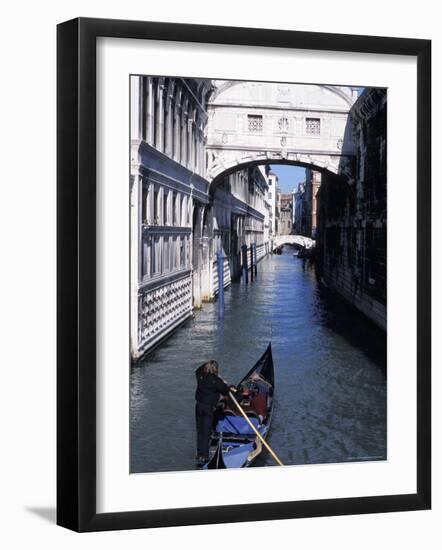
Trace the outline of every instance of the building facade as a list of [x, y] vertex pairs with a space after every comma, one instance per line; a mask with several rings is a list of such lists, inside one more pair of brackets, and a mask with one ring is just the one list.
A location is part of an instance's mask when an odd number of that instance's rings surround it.
[[203, 301], [211, 301], [218, 294], [218, 278], [216, 266], [217, 254], [221, 253], [224, 258], [224, 285], [227, 286], [234, 279], [240, 277], [242, 266], [242, 247], [247, 246], [248, 265], [251, 266], [251, 247], [256, 251], [256, 261], [262, 259], [268, 252], [268, 243], [266, 239], [265, 224], [269, 222], [269, 212], [266, 199], [268, 192], [267, 180], [265, 169], [258, 167], [251, 167], [246, 169], [237, 171], [225, 177], [215, 185], [211, 191], [211, 201], [206, 213], [204, 231], [208, 236], [212, 235], [208, 258], [203, 260], [203, 278], [209, 281], [203, 293]]
[[294, 214], [294, 233], [300, 235], [315, 239], [317, 230], [317, 198], [319, 189], [321, 185], [322, 177], [320, 172], [307, 168], [305, 181], [299, 183], [297, 189], [293, 192]]
[[217, 259], [221, 253], [224, 264], [224, 287], [241, 274], [241, 248], [247, 246], [248, 269], [253, 259], [258, 262], [267, 252], [270, 220], [266, 166], [251, 166], [210, 181], [206, 176], [206, 139], [208, 115], [208, 98], [213, 89], [211, 80], [131, 76], [131, 163], [130, 186], [131, 231], [131, 354], [135, 360], [154, 347], [192, 314], [193, 309], [201, 307], [203, 302], [213, 300], [219, 290]]
[[304, 181], [299, 183], [294, 193], [294, 233], [298, 235], [304, 235], [305, 219], [304, 199], [305, 193], [305, 186], [306, 182]]
[[279, 220], [278, 235], [290, 235], [293, 231], [293, 200], [292, 193], [278, 193], [278, 200]]
[[303, 218], [302, 235], [310, 237], [314, 240], [316, 237], [317, 223], [317, 196], [321, 183], [321, 173], [317, 171], [307, 168], [306, 173], [305, 188], [303, 198]]
[[194, 290], [192, 277], [195, 242], [194, 224], [207, 204], [209, 183], [205, 177], [205, 140], [204, 131], [207, 119], [206, 97], [210, 87], [210, 81], [140, 76], [131, 76], [131, 163], [130, 194], [131, 216], [131, 353], [135, 359], [152, 347], [186, 319], [192, 312]]
[[357, 145], [354, 179], [344, 183], [340, 179], [327, 176], [318, 193], [318, 229], [317, 252], [321, 276], [326, 283], [340, 293], [377, 324], [380, 328], [386, 329], [387, 284], [386, 286], [387, 217], [386, 144], [387, 98], [386, 90], [373, 88], [364, 90], [351, 110], [352, 127]]
[[278, 217], [277, 200], [277, 196], [279, 192], [279, 183], [278, 176], [274, 172], [270, 171], [268, 175], [268, 198], [270, 205], [270, 233], [271, 237], [276, 236], [278, 231]]

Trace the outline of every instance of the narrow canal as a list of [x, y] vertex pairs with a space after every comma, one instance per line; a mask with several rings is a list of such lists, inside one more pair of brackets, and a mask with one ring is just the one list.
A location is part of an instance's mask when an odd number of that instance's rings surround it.
[[[220, 375], [231, 383], [237, 383], [261, 355], [271, 337], [275, 368], [275, 406], [269, 442], [285, 464], [333, 463], [360, 460], [386, 459], [386, 336], [351, 308], [318, 285], [313, 270], [306, 268], [300, 259], [293, 257], [291, 248], [285, 247], [283, 255], [266, 257], [258, 266], [258, 279], [247, 287], [239, 283], [232, 284], [225, 294], [225, 319], [218, 321], [217, 303], [207, 304], [151, 354], [131, 369], [131, 446], [130, 450], [131, 472], [148, 472], [190, 470], [195, 468], [194, 458], [196, 434], [194, 416], [195, 368], [212, 357], [220, 363]], [[271, 457], [264, 451], [254, 466], [273, 465]]]

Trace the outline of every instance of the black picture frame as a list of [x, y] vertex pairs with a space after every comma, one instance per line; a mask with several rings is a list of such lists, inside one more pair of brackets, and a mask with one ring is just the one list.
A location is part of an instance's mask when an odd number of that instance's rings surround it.
[[[431, 343], [430, 338], [431, 216], [431, 40], [334, 34], [148, 22], [79, 18], [57, 25], [57, 95], [57, 179], [58, 183], [57, 212], [58, 237], [57, 246], [57, 317], [58, 323], [57, 350], [57, 524], [76, 531], [92, 531], [324, 516], [418, 510], [430, 509], [431, 503]], [[417, 355], [416, 359], [417, 379], [417, 493], [367, 497], [235, 505], [109, 513], [96, 513], [96, 238], [96, 37], [143, 39], [349, 52], [404, 55], [417, 57]]]

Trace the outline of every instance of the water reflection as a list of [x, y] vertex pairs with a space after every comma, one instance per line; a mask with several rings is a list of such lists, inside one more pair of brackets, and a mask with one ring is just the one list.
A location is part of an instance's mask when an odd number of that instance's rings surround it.
[[[217, 304], [208, 304], [150, 355], [131, 369], [131, 472], [149, 472], [194, 469], [195, 437], [194, 409], [195, 367], [213, 357], [219, 362], [222, 377], [236, 384], [261, 354], [271, 337], [275, 367], [275, 408], [269, 441], [285, 464], [323, 463], [386, 458], [386, 334], [379, 331], [346, 304], [318, 286], [312, 269], [303, 269], [301, 260], [294, 258], [289, 248], [283, 255], [267, 257], [258, 266], [258, 280], [246, 287], [239, 283], [233, 284], [225, 293], [225, 319], [220, 323], [217, 314]], [[256, 466], [273, 465], [271, 457], [264, 454], [255, 462]]]

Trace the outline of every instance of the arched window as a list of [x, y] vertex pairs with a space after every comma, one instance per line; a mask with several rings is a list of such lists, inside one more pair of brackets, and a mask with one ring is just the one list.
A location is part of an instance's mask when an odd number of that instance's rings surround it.
[[187, 200], [187, 196], [183, 196], [181, 208], [181, 221], [180, 225], [185, 228], [188, 224], [188, 213]]
[[199, 172], [199, 158], [198, 160], [199, 153], [199, 149], [198, 145], [199, 137], [198, 132], [199, 134], [199, 119], [198, 112], [199, 111], [195, 110], [194, 122], [193, 143], [193, 167], [195, 172]]
[[154, 147], [158, 147], [158, 89], [158, 80], [155, 78], [152, 85], [153, 104], [152, 115], [152, 144]]
[[162, 151], [167, 154], [169, 145], [168, 141], [169, 137], [169, 132], [168, 128], [170, 115], [169, 110], [170, 107], [168, 99], [169, 81], [166, 77], [162, 90], [162, 101], [163, 115], [164, 113], [163, 120], [163, 136]]
[[143, 182], [142, 189], [142, 206], [141, 204], [142, 210], [142, 223], [147, 223], [148, 217], [148, 213], [147, 208], [148, 206], [147, 202], [148, 192], [148, 184]]
[[181, 129], [180, 157], [179, 161], [182, 165], [187, 166], [187, 126], [188, 114], [187, 112], [188, 102], [187, 98], [183, 98], [182, 102], [181, 113], [180, 121], [181, 125], [180, 131]]
[[141, 138], [146, 141], [148, 141], [147, 137], [148, 135], [148, 116], [149, 94], [148, 77], [142, 77], [142, 111]]
[[170, 191], [164, 190], [163, 205], [163, 225], [169, 225], [170, 223], [169, 207], [170, 197]]

